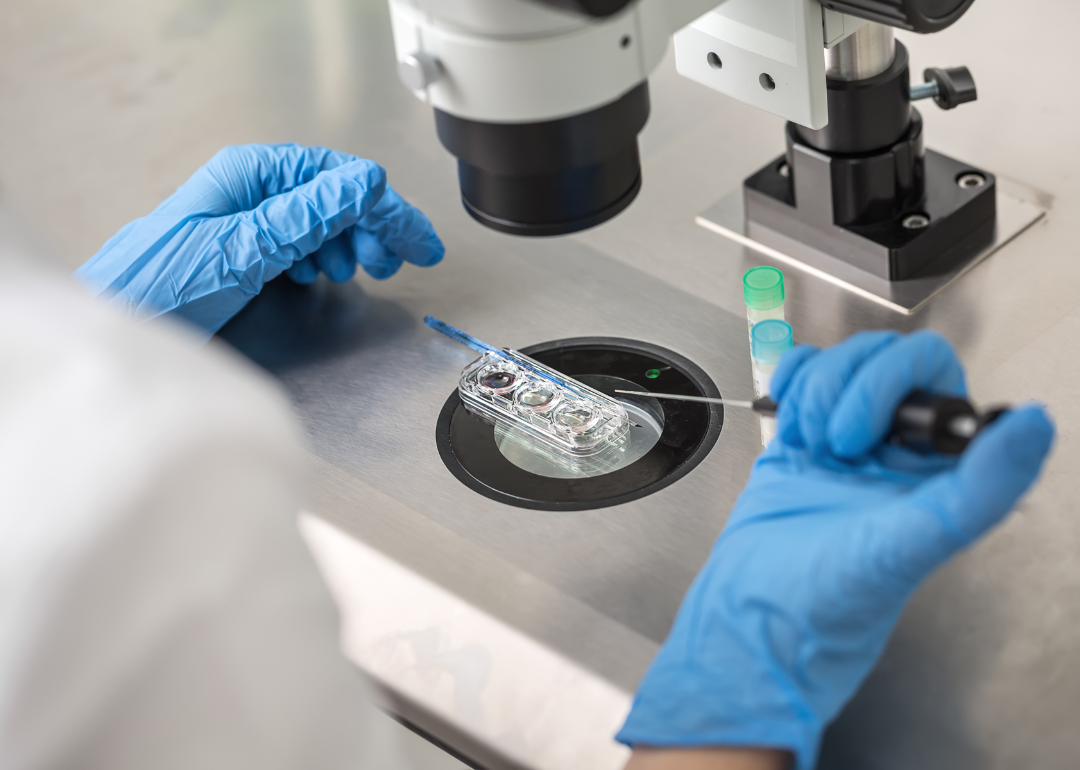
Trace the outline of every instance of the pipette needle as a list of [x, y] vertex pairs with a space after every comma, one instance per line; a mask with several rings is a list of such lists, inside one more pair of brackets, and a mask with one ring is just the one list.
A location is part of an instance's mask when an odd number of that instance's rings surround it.
[[778, 406], [768, 396], [751, 401], [743, 400], [721, 399], [677, 394], [659, 393], [641, 391], [615, 390], [614, 392], [619, 394], [653, 398], [685, 401], [720, 405], [738, 408], [746, 408], [767, 416], [774, 416]]
[[565, 380], [557, 377], [536, 367], [519, 357], [523, 354], [513, 356], [505, 351], [494, 347], [428, 314], [424, 319], [425, 325], [470, 348], [482, 354], [489, 353], [506, 360], [566, 389], [578, 396], [584, 397], [579, 389], [571, 385]]

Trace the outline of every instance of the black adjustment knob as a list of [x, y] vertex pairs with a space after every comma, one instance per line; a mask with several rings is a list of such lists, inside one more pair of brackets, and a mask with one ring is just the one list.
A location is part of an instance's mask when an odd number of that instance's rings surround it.
[[951, 25], [961, 17], [975, 0], [821, 0], [821, 5], [830, 9], [891, 26], [923, 33], [937, 32]]
[[962, 104], [977, 100], [977, 91], [974, 79], [968, 68], [962, 66], [954, 68], [929, 68], [924, 71], [924, 79], [927, 84], [933, 83], [937, 85], [936, 93], [932, 96], [938, 106], [946, 110], [952, 109]]

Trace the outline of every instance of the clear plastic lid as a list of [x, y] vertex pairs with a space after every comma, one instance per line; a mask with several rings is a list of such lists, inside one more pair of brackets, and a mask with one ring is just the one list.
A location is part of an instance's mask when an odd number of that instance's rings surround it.
[[765, 320], [754, 325], [751, 331], [752, 351], [753, 358], [760, 363], [769, 364], [777, 364], [784, 353], [793, 347], [793, 329], [787, 322], [778, 320]]
[[762, 266], [753, 268], [745, 273], [743, 278], [744, 296], [745, 304], [752, 309], [761, 311], [773, 309], [783, 304], [785, 297], [784, 278], [782, 273], [779, 269], [769, 266]]
[[506, 349], [507, 358], [489, 352], [466, 367], [459, 381], [459, 395], [468, 410], [483, 417], [519, 430], [530, 438], [558, 451], [578, 456], [590, 456], [625, 441], [629, 430], [629, 418], [625, 407], [618, 401], [563, 375], [516, 351]]

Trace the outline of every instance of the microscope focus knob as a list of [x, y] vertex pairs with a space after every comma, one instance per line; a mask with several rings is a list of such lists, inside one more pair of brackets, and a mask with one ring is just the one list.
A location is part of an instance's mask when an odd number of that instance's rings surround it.
[[953, 109], [961, 104], [977, 100], [977, 89], [971, 72], [964, 66], [954, 68], [929, 68], [924, 71], [925, 83], [911, 86], [909, 90], [910, 101], [916, 101], [932, 98], [940, 108], [947, 110]]
[[934, 100], [939, 107], [946, 110], [952, 109], [961, 104], [977, 100], [977, 91], [974, 79], [967, 67], [957, 67], [955, 68], [929, 68], [924, 71], [924, 80], [928, 83], [937, 83], [937, 92], [934, 96]]
[[398, 62], [398, 73], [401, 80], [407, 87], [415, 91], [422, 90], [442, 76], [443, 68], [438, 58], [424, 52], [416, 52], [405, 56]]
[[975, 0], [821, 0], [821, 5], [830, 9], [891, 26], [923, 33], [937, 32], [949, 26], [959, 19], [969, 8]]

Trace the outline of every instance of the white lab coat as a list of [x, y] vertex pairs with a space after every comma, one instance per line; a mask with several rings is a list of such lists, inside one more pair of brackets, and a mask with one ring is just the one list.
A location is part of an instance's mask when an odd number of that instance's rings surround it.
[[401, 768], [392, 738], [374, 724], [365, 684], [338, 651], [336, 611], [297, 532], [296, 519], [305, 494], [303, 457], [287, 403], [272, 383], [216, 344], [201, 348], [190, 334], [161, 322], [137, 324], [91, 298], [64, 275], [41, 270], [38, 261], [19, 257], [0, 240], [0, 769], [78, 768], [82, 770]]

